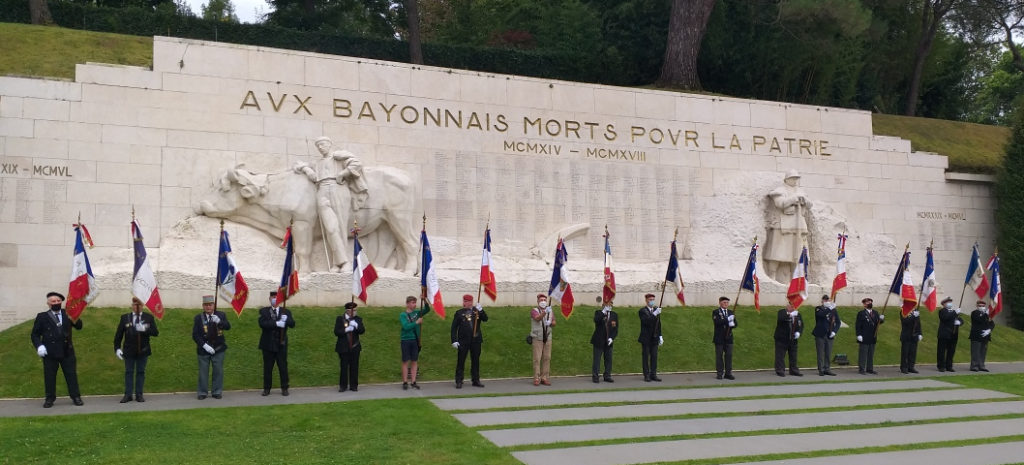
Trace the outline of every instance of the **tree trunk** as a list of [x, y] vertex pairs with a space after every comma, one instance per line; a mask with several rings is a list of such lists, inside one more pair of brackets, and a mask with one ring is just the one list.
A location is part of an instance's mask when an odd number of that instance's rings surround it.
[[925, 0], [922, 10], [921, 33], [915, 54], [914, 65], [906, 96], [904, 115], [909, 116], [915, 116], [919, 95], [924, 66], [930, 51], [939, 26], [942, 22], [944, 17], [950, 10], [956, 0]]
[[47, 4], [45, 0], [29, 0], [29, 5], [31, 20], [32, 24], [39, 25], [48, 25], [53, 24], [53, 20]]
[[421, 43], [419, 21], [418, 0], [404, 0], [404, 7], [405, 5], [408, 27], [408, 38], [410, 53], [410, 62], [414, 64], [423, 64], [422, 45]]
[[715, 4], [715, 0], [673, 0], [672, 4], [665, 56], [661, 72], [656, 84], [663, 87], [673, 87], [691, 90], [700, 90], [701, 86], [697, 70], [697, 60], [708, 21]]

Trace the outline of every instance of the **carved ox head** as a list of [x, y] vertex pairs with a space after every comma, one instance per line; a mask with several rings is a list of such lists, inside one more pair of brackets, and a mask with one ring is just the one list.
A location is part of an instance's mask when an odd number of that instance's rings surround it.
[[267, 175], [255, 174], [244, 169], [244, 165], [240, 165], [226, 171], [215, 181], [216, 190], [207, 198], [200, 202], [199, 212], [212, 217], [228, 217], [238, 212], [250, 204], [259, 204], [269, 189], [267, 185]]

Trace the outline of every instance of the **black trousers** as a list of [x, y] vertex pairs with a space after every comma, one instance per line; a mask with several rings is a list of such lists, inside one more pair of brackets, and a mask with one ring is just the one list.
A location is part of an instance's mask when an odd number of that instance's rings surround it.
[[593, 345], [593, 353], [592, 376], [598, 376], [601, 368], [601, 360], [603, 357], [604, 363], [604, 369], [603, 373], [604, 377], [610, 377], [612, 372], [613, 348], [611, 345]]
[[358, 383], [359, 361], [361, 350], [353, 350], [345, 353], [339, 353], [340, 368], [339, 387], [354, 390], [358, 388]]
[[642, 344], [642, 363], [643, 373], [645, 378], [655, 377], [657, 373], [657, 367], [658, 351], [659, 347], [657, 343], [653, 343], [651, 344]]
[[789, 373], [800, 373], [797, 362], [798, 342], [794, 340], [788, 343], [780, 341], [775, 341], [775, 355], [774, 359], [775, 371], [782, 374], [786, 369], [786, 356], [788, 356]]
[[283, 390], [289, 388], [289, 379], [287, 363], [287, 346], [283, 346], [279, 351], [271, 351], [263, 350], [263, 386], [264, 390], [269, 390], [272, 386], [272, 382], [273, 368], [276, 363], [280, 377], [280, 386]]
[[464, 379], [464, 367], [467, 354], [470, 356], [471, 370], [471, 381], [477, 384], [480, 380], [480, 368], [479, 363], [482, 341], [478, 339], [474, 339], [468, 346], [460, 344], [458, 351], [455, 379], [455, 383], [462, 383]]
[[42, 359], [44, 371], [44, 383], [46, 400], [56, 400], [56, 374], [59, 367], [62, 371], [67, 384], [69, 397], [73, 398], [77, 398], [81, 396], [77, 377], [76, 362], [76, 358], [73, 353], [62, 359], [56, 359], [49, 357], [45, 357]]
[[719, 375], [732, 373], [733, 343], [729, 343], [727, 344], [715, 344], [715, 352], [716, 370]]
[[907, 342], [905, 341], [901, 343], [901, 357], [900, 366], [901, 372], [905, 372], [908, 370], [915, 368], [917, 352], [918, 340]]
[[860, 343], [858, 351], [858, 363], [859, 373], [864, 373], [868, 371], [874, 371], [873, 360], [876, 344]]
[[958, 340], [954, 338], [948, 339], [943, 339], [939, 338], [937, 342], [937, 368], [942, 369], [949, 370], [953, 368], [953, 360]]

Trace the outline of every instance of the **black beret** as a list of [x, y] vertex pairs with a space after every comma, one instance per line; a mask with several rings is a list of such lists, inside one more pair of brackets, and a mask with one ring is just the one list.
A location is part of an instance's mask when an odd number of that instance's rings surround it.
[[48, 298], [53, 297], [55, 296], [59, 298], [63, 301], [66, 300], [64, 295], [60, 294], [61, 293], [51, 291], [45, 296]]

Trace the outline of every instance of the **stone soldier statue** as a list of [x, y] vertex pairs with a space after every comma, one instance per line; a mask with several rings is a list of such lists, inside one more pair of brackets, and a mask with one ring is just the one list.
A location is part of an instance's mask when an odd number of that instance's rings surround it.
[[811, 205], [804, 192], [798, 187], [800, 176], [796, 170], [790, 170], [786, 175], [783, 185], [771, 191], [768, 195], [769, 202], [768, 209], [767, 239], [763, 257], [768, 275], [779, 282], [789, 282], [793, 269], [801, 254], [802, 248], [809, 240], [809, 231], [807, 223], [807, 212]]
[[[353, 153], [342, 150], [331, 152], [332, 142], [328, 137], [316, 138], [315, 144], [322, 157], [311, 165], [301, 162], [295, 164], [294, 171], [305, 175], [316, 185], [317, 211], [324, 238], [330, 253], [331, 267], [338, 272], [350, 259], [346, 243], [347, 235], [346, 229], [354, 212], [363, 206], [368, 196], [368, 190], [361, 162]], [[339, 187], [344, 185], [348, 190]]]

